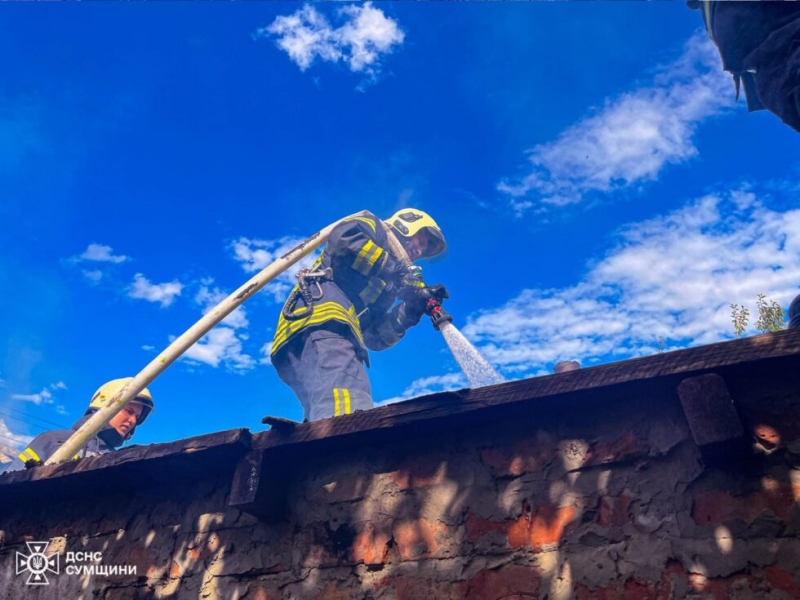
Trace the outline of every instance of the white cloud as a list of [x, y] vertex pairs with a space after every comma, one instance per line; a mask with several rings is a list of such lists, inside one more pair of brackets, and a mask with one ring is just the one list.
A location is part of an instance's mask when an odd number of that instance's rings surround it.
[[762, 293], [786, 307], [800, 289], [800, 210], [773, 211], [752, 193], [739, 191], [721, 197], [710, 195], [662, 217], [628, 226], [621, 233], [621, 242], [588, 270], [584, 279], [572, 287], [544, 290], [525, 290], [503, 306], [474, 315], [463, 330], [491, 363], [512, 374], [545, 374], [556, 361], [572, 359], [589, 362], [621, 359], [655, 352], [659, 336], [664, 338], [667, 349], [710, 343], [733, 337], [729, 303], [747, 304], [755, 315], [756, 294]]
[[117, 264], [130, 260], [129, 257], [122, 255], [114, 255], [111, 247], [101, 244], [91, 243], [83, 253], [77, 257], [77, 260], [83, 261], [106, 262]]
[[[195, 297], [195, 301], [203, 307], [203, 314], [206, 314], [229, 295], [216, 287], [210, 287], [213, 282], [209, 280], [202, 283], [200, 288]], [[249, 324], [244, 306], [240, 306], [220, 322], [235, 329], [243, 328], [247, 328]]]
[[176, 281], [159, 284], [153, 284], [139, 272], [134, 277], [133, 283], [128, 292], [128, 297], [160, 303], [162, 307], [167, 307], [173, 302], [174, 298], [180, 295], [183, 287], [182, 284]]
[[[112, 248], [108, 246], [91, 242], [82, 254], [68, 258], [65, 262], [71, 265], [75, 265], [83, 262], [96, 263], [119, 264], [131, 260], [129, 257], [122, 255], [115, 255]], [[99, 268], [86, 268], [81, 271], [84, 278], [91, 283], [95, 284], [99, 282], [105, 277], [105, 273]], [[93, 264], [92, 267], [98, 267], [99, 265]]]
[[694, 138], [699, 123], [735, 103], [729, 75], [723, 72], [717, 50], [704, 33], [691, 37], [678, 60], [660, 68], [652, 83], [608, 100], [595, 114], [576, 123], [561, 133], [555, 141], [538, 145], [529, 150], [529, 172], [520, 178], [504, 180], [498, 186], [499, 190], [509, 195], [513, 207], [519, 212], [544, 205], [561, 206], [580, 202], [599, 193], [606, 193], [654, 180], [667, 165], [682, 163], [697, 155]]
[[47, 388], [43, 388], [41, 392], [32, 394], [11, 394], [12, 399], [31, 402], [37, 405], [46, 404], [53, 404], [53, 395]]
[[37, 405], [48, 404], [54, 404], [54, 397], [52, 391], [63, 390], [69, 389], [63, 381], [57, 381], [59, 382], [49, 384], [42, 389], [41, 392], [32, 394], [11, 394], [11, 398], [15, 400], [19, 400], [31, 402]]
[[290, 16], [278, 16], [270, 25], [256, 31], [255, 37], [275, 37], [277, 46], [288, 54], [303, 72], [318, 58], [323, 61], [334, 62], [343, 61], [352, 72], [362, 72], [374, 78], [381, 69], [381, 55], [392, 52], [393, 46], [403, 44], [404, 34], [397, 22], [386, 15], [382, 10], [373, 7], [371, 1], [361, 5], [349, 5], [338, 9], [337, 13], [344, 21], [340, 27], [334, 29], [326, 18], [312, 6], [305, 5]]
[[260, 351], [262, 357], [258, 360], [259, 364], [271, 364], [271, 353], [273, 341], [266, 342], [261, 348]]
[[[222, 366], [233, 372], [245, 372], [255, 367], [257, 363], [256, 359], [244, 352], [244, 343], [249, 339], [246, 331], [249, 323], [244, 307], [239, 307], [219, 323], [207, 334], [185, 352], [183, 358], [190, 363], [203, 363], [215, 368]], [[218, 303], [229, 295], [214, 285], [212, 278], [201, 281], [199, 290], [195, 295], [195, 301], [202, 307], [204, 315], [214, 308]]]
[[404, 40], [404, 32], [399, 28], [398, 23], [384, 14], [382, 10], [373, 7], [371, 3], [367, 2], [363, 6], [351, 5], [342, 8], [339, 13], [350, 18], [347, 22], [335, 31], [342, 47], [346, 49], [344, 53], [350, 68], [353, 72], [369, 71], [377, 67], [378, 60], [381, 53], [388, 53], [392, 51], [392, 46], [401, 44]]
[[242, 340], [247, 336], [237, 334], [232, 328], [224, 326], [217, 326], [186, 351], [183, 357], [191, 361], [207, 364], [215, 368], [221, 365], [232, 371], [245, 371], [253, 368], [256, 362], [253, 358], [243, 352]]
[[409, 385], [400, 396], [387, 399], [376, 403], [376, 405], [385, 405], [439, 392], [461, 389], [469, 386], [467, 379], [462, 373], [451, 373], [443, 375], [426, 377], [416, 380]]
[[148, 352], [151, 352], [155, 350], [155, 347], [151, 345], [144, 345], [140, 347], [142, 348], [141, 349]]
[[[243, 270], [249, 273], [258, 272], [303, 242], [305, 238], [289, 237], [283, 237], [276, 240], [256, 240], [242, 237], [235, 241], [231, 246], [234, 253], [234, 259], [241, 263]], [[290, 291], [297, 281], [295, 275], [300, 269], [310, 267], [318, 256], [319, 252], [313, 252], [296, 263], [277, 277], [263, 288], [264, 292], [271, 295], [276, 302], [280, 303], [284, 302]]]
[[82, 273], [86, 279], [94, 283], [99, 282], [103, 277], [103, 272], [99, 270], [95, 269], [93, 270], [83, 270]]
[[66, 406], [61, 405], [57, 405], [56, 410], [56, 412], [60, 415], [64, 415], [64, 416], [68, 414], [68, 412], [65, 407]]
[[21, 449], [26, 446], [34, 438], [31, 436], [14, 433], [2, 418], [0, 418], [0, 442], [4, 443], [8, 443], [11, 441], [17, 445], [17, 450]]

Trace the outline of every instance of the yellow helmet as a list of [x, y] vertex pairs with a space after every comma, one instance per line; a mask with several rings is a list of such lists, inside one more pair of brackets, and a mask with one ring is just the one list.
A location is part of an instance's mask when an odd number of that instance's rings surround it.
[[446, 241], [440, 228], [434, 220], [426, 213], [420, 210], [412, 208], [403, 208], [386, 221], [398, 235], [398, 238], [405, 247], [412, 239], [421, 238], [425, 240], [424, 249], [420, 257], [429, 259], [441, 254], [447, 249]]
[[[91, 400], [87, 410], [87, 414], [104, 407], [120, 392], [127, 383], [134, 379], [131, 377], [112, 380], [104, 384], [96, 391]], [[142, 424], [146, 419], [150, 412], [154, 409], [154, 405], [151, 393], [145, 388], [134, 398], [130, 402], [142, 405], [142, 412], [137, 422], [137, 426]]]

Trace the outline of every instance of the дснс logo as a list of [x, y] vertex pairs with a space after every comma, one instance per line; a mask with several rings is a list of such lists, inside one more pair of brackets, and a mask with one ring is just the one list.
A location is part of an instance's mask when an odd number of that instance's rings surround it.
[[16, 573], [19, 574], [27, 570], [30, 574], [27, 581], [27, 585], [45, 585], [49, 584], [46, 574], [48, 571], [55, 574], [59, 574], [59, 554], [55, 553], [50, 556], [45, 555], [49, 542], [27, 542], [28, 552], [28, 556], [18, 551], [16, 554]]

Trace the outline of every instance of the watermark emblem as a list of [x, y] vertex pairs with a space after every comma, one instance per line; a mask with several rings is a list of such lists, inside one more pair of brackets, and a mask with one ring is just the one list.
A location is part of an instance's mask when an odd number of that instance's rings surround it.
[[26, 583], [28, 585], [48, 585], [47, 572], [57, 575], [59, 574], [59, 554], [55, 553], [50, 556], [44, 555], [50, 542], [37, 541], [33, 542], [26, 542], [29, 554], [24, 554], [20, 552], [16, 552], [16, 570], [17, 576], [25, 571], [29, 571], [29, 576]]

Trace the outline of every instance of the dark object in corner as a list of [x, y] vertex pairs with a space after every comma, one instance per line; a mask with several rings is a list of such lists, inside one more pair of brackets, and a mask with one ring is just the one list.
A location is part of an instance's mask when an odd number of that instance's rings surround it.
[[700, 10], [709, 36], [718, 48], [725, 70], [732, 73], [738, 99], [740, 85], [744, 87], [748, 110], [753, 111], [767, 109], [795, 130], [800, 131], [800, 2], [733, 2], [688, 0], [687, 5], [691, 8]]

